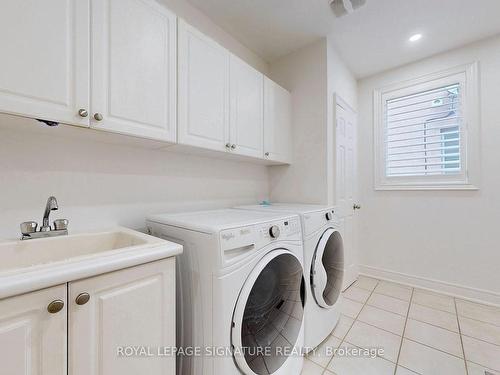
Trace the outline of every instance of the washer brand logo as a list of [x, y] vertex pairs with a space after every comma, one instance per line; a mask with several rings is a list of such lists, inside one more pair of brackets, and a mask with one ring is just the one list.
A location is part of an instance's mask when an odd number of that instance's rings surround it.
[[235, 236], [232, 232], [230, 233], [224, 233], [221, 235], [222, 239], [227, 241], [236, 237]]

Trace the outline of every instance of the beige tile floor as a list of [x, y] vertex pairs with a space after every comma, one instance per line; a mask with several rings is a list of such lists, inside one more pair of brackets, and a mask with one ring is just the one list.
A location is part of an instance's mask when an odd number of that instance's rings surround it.
[[[500, 375], [500, 308], [483, 305], [419, 289], [366, 277], [361, 277], [343, 293], [342, 315], [338, 325], [328, 338], [315, 351], [306, 357], [302, 375], [416, 375]], [[384, 353], [377, 356], [354, 357], [331, 354], [328, 348], [384, 348]]]

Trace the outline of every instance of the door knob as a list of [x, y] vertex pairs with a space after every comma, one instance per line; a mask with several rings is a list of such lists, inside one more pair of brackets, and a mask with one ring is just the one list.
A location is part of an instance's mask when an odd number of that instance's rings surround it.
[[89, 293], [85, 292], [81, 293], [75, 298], [76, 305], [83, 305], [87, 303], [90, 299], [90, 297]]
[[50, 302], [47, 308], [47, 311], [52, 314], [58, 313], [59, 312], [63, 309], [64, 305], [64, 302], [61, 300], [55, 300], [51, 302]]
[[83, 117], [84, 118], [88, 116], [88, 112], [87, 110], [82, 108], [83, 109], [79, 109], [78, 113], [80, 117]]
[[361, 206], [358, 204], [354, 204], [353, 206], [353, 210], [357, 210], [361, 209]]
[[103, 119], [103, 115], [99, 113], [95, 113], [94, 115], [94, 119], [97, 121], [102, 121]]

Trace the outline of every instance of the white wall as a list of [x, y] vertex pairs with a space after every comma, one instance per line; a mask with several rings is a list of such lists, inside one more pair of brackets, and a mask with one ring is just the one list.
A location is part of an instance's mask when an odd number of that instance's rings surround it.
[[285, 88], [291, 91], [292, 97], [293, 159], [291, 166], [280, 166], [270, 167], [270, 197], [272, 201], [315, 203], [326, 203], [328, 192], [326, 172], [327, 166], [326, 134], [327, 98], [327, 62], [326, 39], [323, 38], [270, 64], [269, 76]]
[[[361, 80], [359, 84], [359, 173], [362, 202], [360, 235], [361, 263], [365, 272], [387, 276], [454, 293], [495, 303], [500, 303], [500, 252], [496, 234], [500, 220], [500, 176], [498, 172], [500, 163], [500, 119], [498, 102], [500, 98], [500, 37], [496, 37]], [[373, 90], [384, 85], [417, 77], [477, 60], [480, 64], [481, 140], [481, 179], [479, 191], [373, 191]]]
[[193, 156], [145, 147], [158, 147], [158, 144], [120, 145], [106, 142], [130, 142], [129, 137], [114, 135], [102, 137], [96, 131], [67, 126], [49, 128], [33, 120], [0, 115], [0, 238], [15, 238], [19, 236], [19, 225], [22, 221], [35, 220], [40, 223], [48, 195], [57, 196], [60, 210], [52, 213], [52, 218], [66, 218], [70, 220], [70, 231], [75, 232], [121, 225], [139, 229], [144, 227], [144, 219], [147, 214], [178, 210], [226, 207], [239, 204], [254, 203], [268, 197], [268, 176], [266, 167], [246, 163]]
[[292, 92], [293, 155], [293, 163], [289, 166], [270, 167], [270, 196], [272, 201], [332, 204], [334, 195], [335, 147], [334, 94], [338, 94], [355, 108], [357, 104], [357, 87], [356, 80], [344, 64], [327, 38], [323, 38], [271, 63], [269, 69], [270, 77]]
[[[144, 218], [146, 214], [174, 210], [223, 207], [245, 203], [253, 203], [268, 198], [268, 176], [267, 167], [245, 163], [211, 159], [126, 145], [108, 144], [90, 135], [91, 131], [68, 127], [43, 130], [42, 134], [32, 134], [33, 127], [40, 128], [33, 120], [22, 120], [0, 115], [0, 238], [14, 238], [19, 236], [19, 223], [31, 219], [40, 220], [46, 200], [49, 195], [56, 195], [60, 204], [60, 211], [53, 216], [69, 218], [71, 231], [82, 231], [112, 226], [118, 224], [141, 229], [144, 225]], [[267, 63], [215, 24], [206, 16], [184, 0], [160, 0], [172, 11], [262, 72], [267, 73], [268, 67]], [[112, 135], [114, 142], [130, 142], [127, 137]]]

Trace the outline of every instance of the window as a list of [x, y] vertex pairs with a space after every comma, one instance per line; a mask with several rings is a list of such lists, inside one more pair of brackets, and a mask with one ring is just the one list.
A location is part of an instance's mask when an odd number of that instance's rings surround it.
[[477, 64], [475, 63], [376, 90], [374, 94], [375, 118], [375, 188], [380, 190], [413, 189], [477, 189], [477, 165], [478, 113]]

